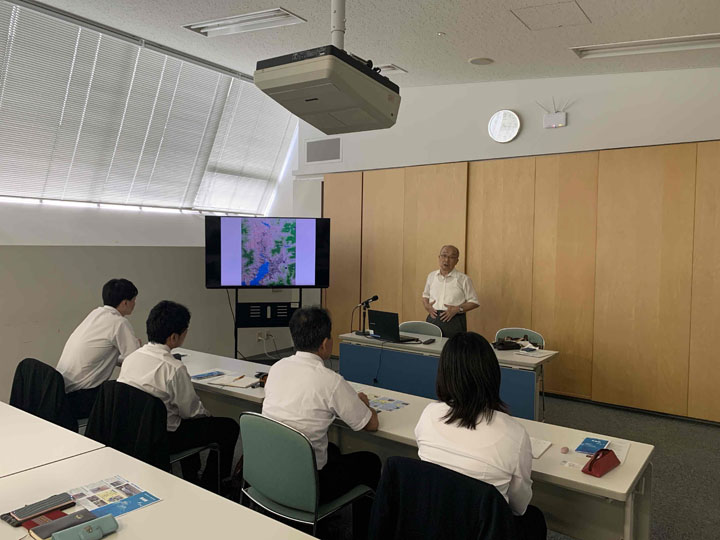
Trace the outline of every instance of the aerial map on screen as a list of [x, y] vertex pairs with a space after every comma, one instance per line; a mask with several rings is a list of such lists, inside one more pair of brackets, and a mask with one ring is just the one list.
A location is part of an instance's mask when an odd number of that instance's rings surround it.
[[294, 285], [296, 272], [296, 219], [267, 218], [263, 219], [242, 219], [242, 286], [271, 286]]

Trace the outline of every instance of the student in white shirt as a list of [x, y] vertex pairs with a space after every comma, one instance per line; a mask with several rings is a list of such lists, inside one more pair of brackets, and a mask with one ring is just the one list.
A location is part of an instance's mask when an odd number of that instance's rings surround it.
[[[167, 423], [169, 451], [174, 453], [211, 443], [218, 443], [220, 447], [220, 471], [223, 479], [231, 474], [232, 461], [240, 427], [234, 419], [210, 417], [195, 391], [187, 369], [181, 361], [172, 356], [171, 350], [182, 345], [188, 333], [190, 313], [186, 307], [171, 301], [161, 301], [151, 311], [147, 320], [147, 332], [149, 343], [128, 356], [123, 363], [118, 382], [133, 386], [162, 400], [167, 409]], [[217, 467], [216, 454], [211, 452], [199, 484], [209, 489], [217, 489]], [[181, 462], [184, 479], [197, 483], [200, 464], [200, 457], [196, 454]]]
[[76, 418], [87, 418], [93, 405], [101, 384], [110, 378], [116, 365], [141, 345], [136, 337], [132, 326], [126, 317], [133, 312], [138, 291], [132, 282], [126, 279], [112, 279], [103, 286], [102, 292], [103, 306], [93, 310], [73, 332], [66, 343], [56, 369], [62, 374], [65, 382], [65, 390]]
[[451, 337], [457, 333], [467, 331], [466, 314], [467, 312], [479, 307], [478, 298], [471, 279], [467, 275], [455, 270], [460, 254], [459, 249], [452, 245], [446, 245], [441, 248], [438, 258], [439, 268], [428, 275], [422, 297], [423, 305], [428, 314], [426, 321], [440, 327], [445, 337]]
[[[378, 416], [376, 411], [370, 408], [367, 395], [356, 392], [342, 376], [325, 367], [324, 362], [330, 358], [333, 346], [331, 334], [331, 320], [327, 311], [319, 307], [299, 308], [290, 319], [289, 328], [297, 353], [279, 361], [271, 367], [265, 387], [265, 398], [263, 403], [262, 414], [291, 426], [304, 434], [310, 441], [314, 450], [318, 470], [320, 503], [325, 502], [339, 496], [360, 483], [376, 490], [382, 465], [380, 459], [372, 452], [361, 452], [342, 454], [336, 446], [328, 442], [327, 432], [330, 425], [338, 416], [353, 430], [374, 431], [378, 429]], [[362, 499], [354, 504], [353, 519], [356, 538], [365, 534], [371, 505], [369, 500]]]
[[439, 402], [428, 405], [423, 412], [415, 429], [419, 459], [440, 465], [495, 486], [508, 502], [516, 520], [519, 529], [527, 540], [546, 537], [546, 524], [540, 509], [528, 505], [532, 497], [531, 479], [532, 457], [530, 438], [522, 425], [505, 412], [506, 407], [500, 398], [501, 371], [492, 346], [479, 334], [472, 332], [456, 334], [444, 346], [440, 356], [436, 386]]

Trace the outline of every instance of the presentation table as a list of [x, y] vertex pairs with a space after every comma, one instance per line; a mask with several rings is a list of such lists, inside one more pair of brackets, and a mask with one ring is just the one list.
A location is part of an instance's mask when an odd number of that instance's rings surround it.
[[[202, 538], [246, 538], [272, 540], [299, 540], [313, 537], [263, 515], [110, 448], [97, 450], [0, 479], [0, 511], [3, 513], [52, 495], [118, 475], [162, 500], [118, 517], [119, 530], [109, 538], [121, 540], [156, 540], [160, 539], [191, 540]], [[0, 521], [0, 540], [18, 540], [26, 532], [24, 528], [14, 528]], [[78, 510], [77, 506], [65, 512]]]
[[[426, 345], [419, 343], [397, 343], [383, 342], [371, 337], [349, 333], [340, 335], [340, 373], [348, 380], [394, 390], [413, 395], [434, 398], [438, 362], [440, 353], [448, 338], [436, 338], [434, 343]], [[503, 401], [509, 406], [511, 414], [516, 417], [537, 420], [543, 420], [543, 410], [540, 395], [544, 379], [544, 365], [558, 353], [554, 351], [540, 351], [542, 358], [528, 356], [514, 351], [495, 351], [501, 367], [502, 380], [500, 394]], [[404, 332], [423, 341], [430, 336]]]
[[0, 425], [4, 431], [3, 443], [0, 447], [0, 478], [19, 473], [26, 470], [102, 448], [102, 444], [28, 413], [0, 401]]
[[[616, 538], [645, 540], [649, 538], [652, 468], [650, 460], [654, 450], [652, 445], [618, 439], [611, 436], [594, 433], [518, 418], [531, 437], [552, 442], [552, 446], [538, 459], [533, 459], [533, 503], [543, 510], [550, 529], [584, 540], [601, 540]], [[379, 428], [377, 432], [354, 432], [338, 421], [328, 436], [344, 452], [371, 450], [383, 459], [395, 455], [417, 458], [417, 447], [414, 434], [414, 429], [424, 408], [434, 400], [423, 397], [354, 382], [355, 389], [371, 396], [388, 397], [408, 403], [398, 410], [379, 412]], [[259, 410], [264, 396], [264, 389], [242, 389], [211, 386], [204, 380], [193, 383], [211, 412], [237, 418], [242, 410]], [[624, 463], [600, 479], [582, 473], [581, 469], [588, 458], [572, 451], [586, 437], [596, 437], [619, 442], [630, 442], [630, 447]], [[187, 356], [183, 359], [191, 375], [218, 367], [230, 373], [252, 374], [256, 371], [268, 371], [268, 366], [184, 349], [175, 349]], [[565, 445], [571, 451], [562, 455], [559, 450]]]

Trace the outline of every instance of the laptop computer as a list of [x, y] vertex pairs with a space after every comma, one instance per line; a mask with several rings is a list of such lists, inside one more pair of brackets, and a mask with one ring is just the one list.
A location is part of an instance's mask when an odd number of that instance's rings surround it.
[[397, 313], [374, 310], [368, 310], [369, 327], [373, 332], [372, 337], [384, 341], [400, 343], [407, 342], [419, 341], [417, 338], [405, 335], [401, 335], [399, 331], [399, 319]]

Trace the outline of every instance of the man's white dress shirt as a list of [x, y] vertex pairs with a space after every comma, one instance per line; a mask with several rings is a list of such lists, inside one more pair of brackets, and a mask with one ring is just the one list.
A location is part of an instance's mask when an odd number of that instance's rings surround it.
[[445, 403], [437, 402], [429, 405], [425, 408], [415, 429], [415, 435], [418, 445], [418, 454], [421, 460], [431, 462], [490, 484], [494, 485], [507, 501], [515, 515], [523, 515], [532, 497], [532, 482], [531, 478], [532, 454], [530, 439], [523, 426], [510, 416], [500, 411], [495, 411], [491, 423], [482, 422], [473, 430], [460, 427], [455, 423], [448, 425], [442, 418], [451, 410]]
[[422, 296], [436, 302], [431, 306], [436, 310], [444, 311], [448, 305], [458, 306], [466, 302], [471, 302], [479, 305], [478, 297], [471, 279], [465, 274], [453, 269], [447, 276], [443, 276], [439, 270], [435, 270], [428, 275], [424, 291]]
[[176, 431], [182, 419], [210, 416], [200, 400], [193, 386], [187, 369], [182, 362], [171, 355], [169, 347], [163, 344], [149, 343], [128, 356], [123, 363], [117, 381], [132, 386], [161, 399], [167, 408], [167, 431]]
[[66, 343], [56, 369], [63, 375], [66, 392], [95, 388], [109, 379], [116, 365], [140, 346], [129, 321], [112, 306], [103, 306], [93, 310], [73, 332]]
[[314, 449], [318, 471], [327, 464], [328, 427], [339, 416], [354, 432], [363, 429], [371, 419], [372, 414], [370, 410], [359, 398], [356, 392], [342, 376], [325, 367], [321, 357], [308, 352], [297, 352], [296, 354], [279, 361], [271, 367], [265, 387], [265, 397], [262, 409], [262, 414], [286, 424], [303, 433], [310, 441]]

